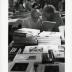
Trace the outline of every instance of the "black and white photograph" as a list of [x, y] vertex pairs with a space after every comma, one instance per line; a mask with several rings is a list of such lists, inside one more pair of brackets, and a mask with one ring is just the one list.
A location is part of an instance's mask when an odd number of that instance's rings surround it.
[[65, 0], [8, 0], [8, 72], [65, 72]]

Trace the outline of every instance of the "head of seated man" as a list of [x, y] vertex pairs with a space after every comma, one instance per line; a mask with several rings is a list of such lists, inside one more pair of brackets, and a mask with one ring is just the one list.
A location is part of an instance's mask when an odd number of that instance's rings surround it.
[[24, 19], [23, 24], [22, 22], [22, 27], [25, 28], [26, 28], [39, 29], [40, 27], [40, 23], [41, 25], [40, 20], [40, 13], [35, 9], [34, 8], [31, 12], [30, 16]]
[[41, 16], [40, 12], [37, 11], [39, 10], [33, 9], [31, 12], [31, 19], [32, 17], [33, 21], [37, 21], [40, 17]]

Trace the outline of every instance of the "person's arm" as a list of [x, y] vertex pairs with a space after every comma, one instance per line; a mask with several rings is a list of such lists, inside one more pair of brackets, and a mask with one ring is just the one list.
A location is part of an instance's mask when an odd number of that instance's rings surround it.
[[42, 23], [42, 19], [39, 19], [38, 22], [39, 28], [41, 33], [43, 30]]
[[22, 23], [23, 28], [31, 28], [32, 26], [32, 22], [31, 17], [29, 17], [23, 20], [23, 25]]
[[56, 13], [54, 17], [54, 22], [55, 20], [56, 24], [53, 29], [53, 31], [58, 32], [59, 32], [59, 26], [60, 26], [64, 25], [63, 21], [60, 16], [59, 13]]
[[60, 13], [57, 13], [55, 18], [55, 22], [56, 21], [58, 26], [64, 25], [64, 23], [60, 15], [58, 14]]
[[63, 21], [59, 14], [58, 13], [56, 21], [58, 26], [59, 32], [61, 33], [62, 39], [63, 41], [65, 38], [64, 34], [65, 30], [65, 26]]

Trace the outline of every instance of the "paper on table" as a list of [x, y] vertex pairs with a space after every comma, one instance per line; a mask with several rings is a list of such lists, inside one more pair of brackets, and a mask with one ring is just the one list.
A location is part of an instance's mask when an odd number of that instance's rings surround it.
[[18, 29], [18, 31], [22, 33], [26, 33], [30, 34], [34, 36], [39, 34], [40, 32], [40, 30], [35, 29], [23, 28], [22, 29]]
[[59, 32], [52, 32], [48, 31], [44, 31], [39, 34], [40, 37], [51, 36], [60, 36], [62, 34]]
[[42, 43], [47, 44], [49, 45], [50, 44], [54, 45], [52, 44], [61, 45], [61, 41], [60, 36], [61, 36], [60, 32], [50, 32], [46, 31], [48, 32], [44, 31], [42, 33], [41, 32], [37, 38], [38, 42], [38, 44], [44, 44]]
[[16, 19], [9, 19], [8, 22], [15, 22], [20, 19], [18, 18]]

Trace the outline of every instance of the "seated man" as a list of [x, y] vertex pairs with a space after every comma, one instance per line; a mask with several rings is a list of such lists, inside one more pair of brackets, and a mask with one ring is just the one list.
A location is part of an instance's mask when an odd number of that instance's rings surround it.
[[40, 25], [41, 26], [39, 15], [40, 17], [40, 13], [36, 11], [38, 10], [35, 9], [31, 11], [31, 16], [27, 18], [24, 20], [23, 21], [22, 27], [26, 28], [39, 29], [40, 29]]

